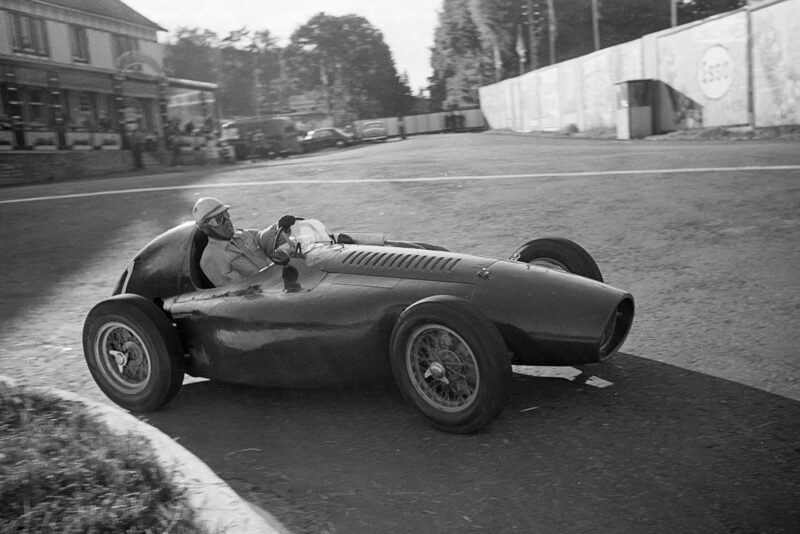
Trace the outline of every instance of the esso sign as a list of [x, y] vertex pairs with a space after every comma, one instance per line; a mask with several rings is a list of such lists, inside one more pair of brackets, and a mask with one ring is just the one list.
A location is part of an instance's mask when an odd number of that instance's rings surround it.
[[709, 99], [718, 99], [724, 96], [728, 91], [732, 84], [732, 72], [733, 68], [731, 55], [727, 48], [721, 45], [716, 45], [707, 49], [703, 55], [698, 72], [698, 80], [702, 93]]

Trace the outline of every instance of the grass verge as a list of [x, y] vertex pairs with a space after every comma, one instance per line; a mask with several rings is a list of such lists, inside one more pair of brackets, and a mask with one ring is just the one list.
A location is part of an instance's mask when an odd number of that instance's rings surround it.
[[118, 436], [90, 417], [82, 405], [62, 400], [53, 396], [0, 382], [0, 533], [56, 533], [81, 532], [104, 533], [196, 533], [201, 531], [194, 525], [192, 511], [185, 502], [182, 491], [172, 486], [169, 474], [162, 471], [148, 442], [134, 435]]

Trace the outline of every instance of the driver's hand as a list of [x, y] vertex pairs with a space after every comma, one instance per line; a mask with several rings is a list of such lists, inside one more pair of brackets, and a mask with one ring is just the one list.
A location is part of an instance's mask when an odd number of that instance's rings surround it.
[[287, 230], [296, 222], [296, 218], [291, 215], [284, 215], [279, 219], [278, 223], [278, 227]]

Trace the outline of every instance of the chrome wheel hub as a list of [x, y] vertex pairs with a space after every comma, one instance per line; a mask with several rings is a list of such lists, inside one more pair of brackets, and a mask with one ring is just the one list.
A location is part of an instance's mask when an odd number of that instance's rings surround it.
[[467, 408], [475, 401], [480, 383], [477, 361], [468, 343], [456, 332], [442, 325], [428, 324], [416, 328], [410, 336], [406, 346], [406, 367], [413, 386], [422, 399], [439, 410], [447, 412], [458, 412]]
[[151, 370], [149, 354], [143, 341], [136, 332], [123, 323], [113, 322], [103, 326], [97, 334], [95, 345], [95, 357], [99, 370], [107, 382], [119, 391], [131, 394], [140, 392], [146, 387], [150, 380]]
[[116, 364], [121, 373], [128, 360], [128, 356], [124, 352], [113, 350], [109, 350], [109, 354], [113, 357]]
[[442, 382], [449, 383], [446, 376], [446, 371], [445, 366], [438, 362], [433, 362], [428, 368], [425, 373], [425, 378], [431, 377]]

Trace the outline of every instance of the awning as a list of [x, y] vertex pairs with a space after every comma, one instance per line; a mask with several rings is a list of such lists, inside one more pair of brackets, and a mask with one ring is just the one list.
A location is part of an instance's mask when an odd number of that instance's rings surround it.
[[106, 75], [83, 72], [63, 72], [59, 74], [59, 84], [61, 89], [97, 92], [111, 94], [113, 90], [112, 78], [111, 75]]
[[158, 93], [159, 87], [157, 82], [152, 83], [148, 83], [128, 80], [124, 80], [122, 83], [123, 96], [129, 97], [150, 98], [154, 99], [158, 97]]

